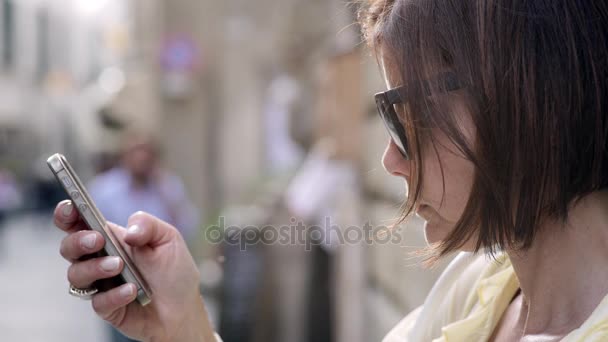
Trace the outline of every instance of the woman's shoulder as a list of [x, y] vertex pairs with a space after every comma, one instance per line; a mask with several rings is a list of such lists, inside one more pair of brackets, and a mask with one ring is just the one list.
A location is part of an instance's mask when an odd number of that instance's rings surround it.
[[501, 254], [496, 256], [496, 261], [482, 252], [477, 253], [461, 252], [450, 263], [441, 275], [431, 290], [423, 305], [404, 318], [385, 338], [382, 342], [398, 342], [431, 340], [441, 335], [441, 329], [453, 322], [464, 318], [469, 314], [478, 300], [477, 288], [482, 281], [498, 271], [497, 265], [505, 265], [500, 262], [509, 260]]

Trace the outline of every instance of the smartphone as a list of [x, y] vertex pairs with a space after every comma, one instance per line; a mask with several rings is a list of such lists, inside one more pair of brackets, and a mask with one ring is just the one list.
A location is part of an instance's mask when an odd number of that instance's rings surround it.
[[103, 251], [97, 256], [119, 256], [124, 262], [124, 268], [120, 275], [112, 279], [99, 286], [100, 290], [105, 290], [126, 283], [134, 283], [137, 287], [137, 300], [143, 307], [151, 302], [152, 292], [139, 271], [130, 258], [108, 225], [107, 222], [91, 198], [84, 186], [75, 172], [64, 156], [60, 154], [56, 154], [47, 159], [47, 163], [58, 181], [66, 192], [83, 220], [89, 228], [102, 234], [106, 242]]

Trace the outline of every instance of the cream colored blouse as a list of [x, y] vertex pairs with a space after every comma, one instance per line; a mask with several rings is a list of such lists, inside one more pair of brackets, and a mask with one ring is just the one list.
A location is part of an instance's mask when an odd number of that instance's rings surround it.
[[[504, 253], [499, 254], [495, 261], [483, 253], [476, 254], [461, 252], [450, 264], [439, 278], [422, 306], [416, 309], [408, 315], [384, 338], [382, 342], [456, 342], [485, 341], [489, 339], [500, 319], [519, 287], [518, 281], [508, 256]], [[577, 329], [568, 334], [562, 341], [569, 342], [593, 342], [608, 341], [608, 296], [606, 296], [586, 321]]]

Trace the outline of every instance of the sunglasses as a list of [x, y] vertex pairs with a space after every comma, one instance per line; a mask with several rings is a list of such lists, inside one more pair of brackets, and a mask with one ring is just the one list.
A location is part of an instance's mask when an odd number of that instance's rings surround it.
[[[409, 145], [405, 129], [398, 116], [394, 105], [407, 103], [400, 94], [404, 91], [404, 87], [400, 86], [375, 95], [375, 100], [379, 114], [391, 138], [400, 152], [406, 160], [410, 160], [410, 154]], [[432, 81], [425, 81], [422, 85], [425, 96], [431, 96], [431, 89], [439, 89], [443, 92], [449, 92], [464, 88], [464, 86], [458, 79], [454, 73], [449, 72], [442, 74], [436, 79]]]

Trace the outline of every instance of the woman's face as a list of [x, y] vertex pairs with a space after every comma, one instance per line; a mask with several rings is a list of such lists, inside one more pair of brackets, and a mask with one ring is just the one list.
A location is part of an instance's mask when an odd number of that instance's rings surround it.
[[[415, 208], [416, 214], [425, 221], [424, 231], [427, 243], [432, 244], [443, 241], [452, 230], [464, 211], [467, 202], [471, 191], [474, 172], [473, 164], [467, 160], [452, 142], [438, 130], [434, 130], [433, 135], [436, 151], [431, 142], [421, 147], [423, 166], [423, 182], [419, 199], [419, 205]], [[389, 140], [383, 158], [384, 168], [392, 175], [403, 178], [409, 191], [411, 182], [412, 161], [405, 160], [392, 140]], [[474, 129], [461, 96], [458, 92], [452, 92], [447, 99], [454, 113], [460, 118], [458, 121], [466, 138], [472, 141], [474, 134]], [[383, 67], [388, 90], [398, 86], [396, 74], [387, 66], [386, 60]], [[465, 244], [463, 250], [470, 250], [474, 249], [474, 244], [470, 241]], [[443, 178], [442, 175], [440, 162], [443, 168]], [[445, 194], [444, 190], [443, 181], [445, 181]]]

